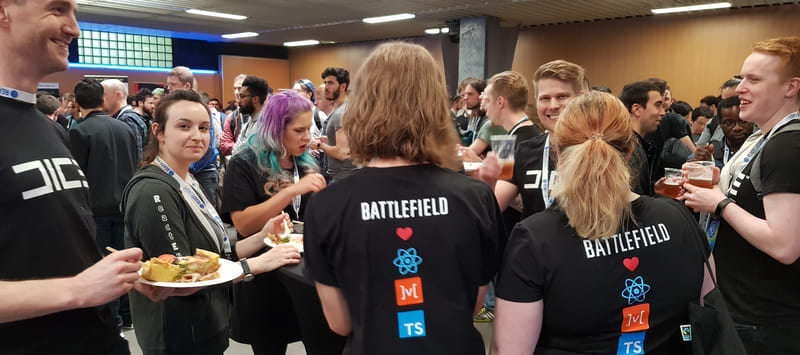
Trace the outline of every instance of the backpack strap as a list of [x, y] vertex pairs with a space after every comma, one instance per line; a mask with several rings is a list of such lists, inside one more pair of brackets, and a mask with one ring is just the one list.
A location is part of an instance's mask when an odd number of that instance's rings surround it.
[[[756, 192], [760, 195], [762, 191], [761, 189], [760, 168], [761, 152], [763, 151], [763, 147], [762, 149], [756, 156], [753, 161], [750, 173], [750, 180]], [[800, 121], [794, 121], [779, 128], [773, 135], [774, 136], [779, 134], [797, 131], [800, 131]]]
[[314, 112], [313, 118], [316, 126], [319, 130], [322, 130], [322, 125], [318, 109], [315, 109]]

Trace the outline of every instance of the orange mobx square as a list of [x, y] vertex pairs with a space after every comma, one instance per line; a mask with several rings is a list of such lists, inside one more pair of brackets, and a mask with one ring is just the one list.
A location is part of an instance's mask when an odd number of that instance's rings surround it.
[[623, 316], [621, 330], [623, 333], [640, 331], [649, 329], [649, 314], [650, 308], [648, 303], [624, 308], [623, 311]]
[[423, 293], [421, 279], [420, 277], [410, 277], [412, 278], [407, 278], [395, 280], [396, 299], [398, 307], [407, 305], [423, 303]]

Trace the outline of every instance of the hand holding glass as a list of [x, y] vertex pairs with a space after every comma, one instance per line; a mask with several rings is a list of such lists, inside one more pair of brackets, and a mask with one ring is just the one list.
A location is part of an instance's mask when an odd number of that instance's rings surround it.
[[502, 168], [500, 174], [497, 179], [500, 180], [507, 180], [511, 179], [513, 175], [514, 159], [514, 155], [516, 136], [510, 135], [494, 135], [490, 137], [492, 151], [497, 157]]

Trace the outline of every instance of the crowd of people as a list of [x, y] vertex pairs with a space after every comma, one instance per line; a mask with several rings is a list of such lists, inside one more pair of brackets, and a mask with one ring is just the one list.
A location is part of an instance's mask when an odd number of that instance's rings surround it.
[[[320, 85], [305, 77], [294, 82], [291, 90], [273, 92], [266, 79], [241, 73], [234, 81], [235, 101], [227, 104], [202, 92], [188, 67], [176, 66], [166, 75], [164, 89], [143, 89], [130, 97], [126, 82], [84, 79], [60, 98], [35, 90], [42, 77], [67, 68], [68, 43], [79, 34], [72, 1], [0, 1], [0, 80], [0, 119], [12, 130], [0, 155], [0, 180], [3, 184], [0, 274], [0, 354], [128, 354], [131, 350], [120, 329], [132, 326], [144, 354], [223, 354], [231, 338], [251, 346], [254, 354], [286, 354], [287, 344], [303, 339], [291, 295], [274, 270], [304, 262], [332, 332], [347, 337], [346, 354], [485, 354], [485, 344], [472, 322], [495, 322], [490, 354], [691, 354], [690, 305], [718, 287], [741, 343], [748, 354], [800, 354], [800, 310], [798, 212], [800, 208], [800, 37], [779, 37], [755, 43], [740, 72], [722, 84], [719, 95], [703, 97], [696, 108], [676, 98], [666, 81], [655, 77], [630, 83], [615, 97], [606, 86], [591, 86], [585, 68], [561, 59], [542, 64], [530, 79], [514, 71], [463, 80], [455, 95], [448, 96], [444, 73], [426, 48], [395, 41], [379, 45], [357, 70], [351, 90], [349, 69], [330, 66], [320, 73]], [[219, 287], [165, 288], [139, 282], [140, 261], [166, 254], [191, 257], [200, 248], [240, 264], [245, 274]], [[714, 166], [711, 188], [682, 179], [677, 196], [667, 192], [666, 171], [701, 162]], [[293, 220], [305, 223], [304, 254], [289, 244], [266, 248], [264, 237], [282, 232]], [[511, 136], [513, 152], [493, 151], [493, 141]], [[528, 117], [529, 96], [535, 97], [535, 116]]]

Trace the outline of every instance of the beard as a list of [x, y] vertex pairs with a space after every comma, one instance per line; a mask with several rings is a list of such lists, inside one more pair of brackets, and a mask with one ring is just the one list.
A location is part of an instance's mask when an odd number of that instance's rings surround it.
[[239, 110], [241, 114], [251, 115], [254, 113], [255, 109], [255, 108], [252, 103], [249, 103], [243, 106], [240, 106]]
[[340, 90], [338, 90], [331, 93], [331, 95], [332, 97], [329, 98], [325, 97], [328, 99], [332, 101], [336, 101], [340, 96]]

